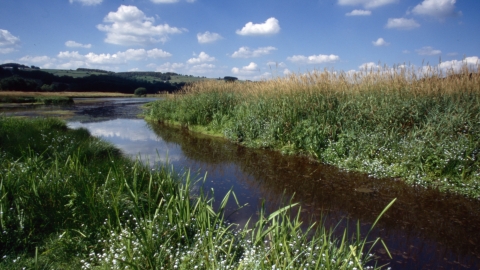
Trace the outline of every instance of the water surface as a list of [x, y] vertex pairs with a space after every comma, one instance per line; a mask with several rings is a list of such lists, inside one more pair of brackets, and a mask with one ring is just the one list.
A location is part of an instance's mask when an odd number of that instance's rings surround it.
[[[382, 210], [393, 198], [397, 198], [396, 204], [383, 216], [372, 237], [382, 236], [392, 253], [393, 259], [389, 259], [380, 245], [374, 250], [381, 263], [389, 263], [392, 269], [480, 269], [480, 202], [451, 194], [443, 194], [434, 190], [408, 186], [398, 179], [375, 179], [362, 174], [343, 171], [333, 167], [323, 165], [303, 157], [285, 156], [273, 151], [248, 149], [221, 139], [194, 134], [184, 129], [174, 128], [138, 119], [139, 104], [149, 100], [109, 99], [93, 102], [84, 99], [71, 109], [75, 113], [68, 123], [71, 128], [86, 127], [91, 133], [116, 145], [127, 155], [147, 161], [152, 165], [168, 161], [181, 175], [189, 170], [193, 179], [201, 179], [207, 175], [203, 184], [206, 191], [213, 189], [215, 198], [218, 203], [229, 189], [233, 189], [241, 204], [249, 205], [229, 217], [230, 221], [241, 224], [256, 214], [264, 199], [269, 211], [276, 209], [283, 198], [293, 197], [302, 203], [302, 218], [306, 221], [318, 221], [323, 214], [327, 226], [345, 227], [348, 222], [353, 227], [358, 219], [361, 223], [362, 230], [366, 231]], [[230, 212], [237, 208], [233, 199], [229, 205]]]

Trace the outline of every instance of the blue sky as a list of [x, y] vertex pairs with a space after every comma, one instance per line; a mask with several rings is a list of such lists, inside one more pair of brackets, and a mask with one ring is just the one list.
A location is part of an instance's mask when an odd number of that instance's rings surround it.
[[390, 66], [408, 64], [420, 67], [428, 63], [436, 67], [441, 62], [441, 67], [458, 67], [462, 63], [477, 64], [480, 56], [480, 0], [303, 0], [228, 0], [224, 1], [190, 0], [55, 0], [43, 1], [21, 0], [0, 0], [0, 63], [13, 62], [55, 69], [97, 68], [113, 71], [169, 71], [190, 75], [212, 77], [234, 76], [254, 80], [287, 74], [326, 69], [341, 71], [359, 70], [364, 67], [375, 68], [378, 64]]

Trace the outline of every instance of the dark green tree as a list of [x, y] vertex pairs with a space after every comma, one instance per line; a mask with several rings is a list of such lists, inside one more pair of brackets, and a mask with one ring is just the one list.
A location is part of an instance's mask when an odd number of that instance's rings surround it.
[[140, 87], [136, 89], [135, 88], [134, 95], [139, 96], [146, 96], [147, 92], [147, 91], [145, 87]]

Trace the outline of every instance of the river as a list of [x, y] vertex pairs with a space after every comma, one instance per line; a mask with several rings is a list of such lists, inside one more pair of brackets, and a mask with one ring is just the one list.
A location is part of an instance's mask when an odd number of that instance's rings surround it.
[[310, 221], [324, 222], [326, 226], [337, 226], [341, 231], [346, 225], [353, 229], [359, 219], [363, 232], [367, 231], [378, 215], [392, 199], [397, 198], [396, 202], [378, 223], [371, 237], [382, 237], [394, 258], [389, 258], [380, 244], [373, 250], [381, 264], [388, 263], [392, 269], [480, 269], [480, 201], [420, 187], [407, 186], [399, 179], [376, 179], [363, 174], [344, 171], [331, 166], [323, 165], [304, 157], [282, 155], [274, 151], [249, 149], [222, 139], [195, 134], [183, 129], [147, 122], [136, 116], [141, 112], [140, 105], [154, 99], [105, 98], [101, 99], [75, 99], [76, 105], [69, 107], [47, 107], [4, 109], [3, 113], [21, 116], [32, 116], [43, 114], [65, 117], [70, 128], [85, 127], [92, 134], [112, 143], [122, 150], [125, 154], [154, 166], [168, 162], [180, 174], [190, 173], [192, 179], [197, 181], [196, 188], [202, 187], [219, 203], [228, 190], [233, 189], [238, 198], [240, 204], [248, 204], [239, 211], [235, 202], [231, 200], [228, 208], [233, 214], [228, 217], [230, 222], [243, 224], [258, 211], [264, 200], [268, 211], [272, 211], [283, 201], [288, 201], [293, 195], [293, 200], [302, 203], [302, 217], [306, 224]]

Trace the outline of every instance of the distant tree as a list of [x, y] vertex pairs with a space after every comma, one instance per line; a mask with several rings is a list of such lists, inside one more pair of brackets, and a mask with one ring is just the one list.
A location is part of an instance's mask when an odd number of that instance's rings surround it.
[[225, 76], [224, 78], [225, 82], [236, 82], [234, 81], [238, 80], [238, 78], [229, 76]]
[[134, 95], [139, 96], [146, 96], [147, 92], [147, 91], [145, 87], [140, 87], [136, 89], [135, 88]]

